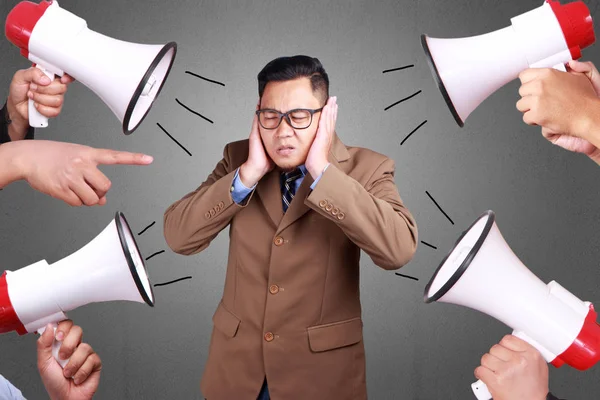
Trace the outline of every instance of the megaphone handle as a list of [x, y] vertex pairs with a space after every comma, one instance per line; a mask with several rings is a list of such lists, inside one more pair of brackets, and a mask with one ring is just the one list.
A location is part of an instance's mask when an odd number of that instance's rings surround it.
[[488, 400], [492, 399], [492, 396], [487, 387], [485, 383], [480, 380], [479, 380], [471, 385], [473, 392], [474, 393], [478, 400]]
[[[54, 336], [52, 347], [52, 354], [55, 359], [63, 369], [67, 364], [71, 358], [64, 360], [59, 357], [59, 350], [62, 344], [62, 341], [59, 341], [55, 339], [56, 332], [58, 325], [54, 322], [50, 324], [53, 328], [53, 338]], [[40, 335], [44, 333], [45, 331], [45, 327], [43, 327], [37, 330], [37, 331]]]
[[[44, 116], [38, 112], [34, 105], [34, 101], [30, 98], [28, 102], [29, 122], [30, 126], [34, 128], [44, 128], [48, 126], [48, 118]], [[45, 69], [38, 64], [34, 66], [42, 71], [52, 82], [55, 78], [55, 74]]]
[[567, 72], [565, 64], [561, 63], [560, 64], [554, 65], [553, 68], [560, 71], [565, 72]]

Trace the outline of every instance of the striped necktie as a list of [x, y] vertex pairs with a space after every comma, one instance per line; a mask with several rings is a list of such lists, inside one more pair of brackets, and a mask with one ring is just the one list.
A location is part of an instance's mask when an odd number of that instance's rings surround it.
[[296, 190], [296, 186], [294, 182], [298, 179], [303, 176], [302, 172], [298, 167], [294, 170], [286, 173], [282, 173], [281, 178], [282, 200], [284, 213], [286, 212], [293, 199], [295, 195]]

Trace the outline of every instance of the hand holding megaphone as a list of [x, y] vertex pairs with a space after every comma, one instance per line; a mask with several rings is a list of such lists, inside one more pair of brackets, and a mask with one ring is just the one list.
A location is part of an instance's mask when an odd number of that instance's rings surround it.
[[70, 360], [64, 369], [56, 363], [53, 354], [53, 349], [55, 341], [52, 328], [47, 329], [37, 340], [37, 365], [40, 376], [51, 399], [87, 400], [92, 399], [98, 387], [102, 365], [100, 358], [89, 344], [82, 342], [83, 332], [79, 326], [73, 325], [71, 320], [60, 322], [58, 335], [64, 334], [62, 350]]
[[[16, 5], [7, 17], [5, 29], [7, 38], [21, 50], [21, 54], [30, 60], [50, 79], [68, 74], [89, 88], [105, 102], [122, 123], [122, 129], [125, 134], [130, 134], [141, 124], [161, 90], [171, 69], [176, 53], [176, 42], [170, 42], [165, 45], [148, 45], [127, 42], [111, 38], [89, 29], [85, 20], [60, 7], [56, 0], [43, 0], [38, 4], [28, 1], [23, 1]], [[31, 126], [38, 127], [48, 126], [44, 117], [30, 108], [29, 118]]]

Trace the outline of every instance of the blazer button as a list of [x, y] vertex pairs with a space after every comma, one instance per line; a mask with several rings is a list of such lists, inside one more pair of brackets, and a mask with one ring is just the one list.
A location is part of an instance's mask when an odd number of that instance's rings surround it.
[[279, 286], [274, 284], [269, 287], [269, 292], [272, 294], [277, 294], [279, 291]]
[[265, 341], [270, 342], [274, 339], [274, 337], [273, 333], [269, 332], [268, 332], [266, 333], [265, 333], [264, 337]]
[[210, 210], [210, 215], [213, 216], [217, 213], [216, 212], [214, 208]]
[[220, 201], [222, 202], [219, 202], [218, 206], [220, 210], [221, 208], [221, 211], [224, 207], [224, 202]]
[[330, 211], [335, 207], [331, 204], [328, 204], [325, 208], [325, 210], [329, 212]]
[[319, 203], [319, 205], [321, 208], [325, 208], [325, 206], [329, 203], [325, 200], [321, 200]]
[[332, 215], [335, 216], [338, 214], [339, 214], [340, 210], [338, 208], [334, 208], [331, 212]]
[[282, 237], [278, 236], [274, 239], [274, 243], [276, 246], [280, 246], [283, 245], [284, 241], [284, 239]]
[[337, 216], [338, 220], [343, 220], [345, 218], [345, 214], [342, 212], [340, 212]]
[[205, 218], [208, 219], [212, 218], [211, 217], [211, 216], [210, 212], [206, 212], [205, 214]]

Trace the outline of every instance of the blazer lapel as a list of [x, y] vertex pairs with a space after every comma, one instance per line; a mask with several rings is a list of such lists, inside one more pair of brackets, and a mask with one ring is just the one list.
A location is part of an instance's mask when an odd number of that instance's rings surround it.
[[280, 171], [276, 168], [268, 173], [258, 184], [256, 190], [269, 216], [272, 220], [275, 226], [279, 226], [284, 215], [283, 212], [282, 197], [279, 177]]

